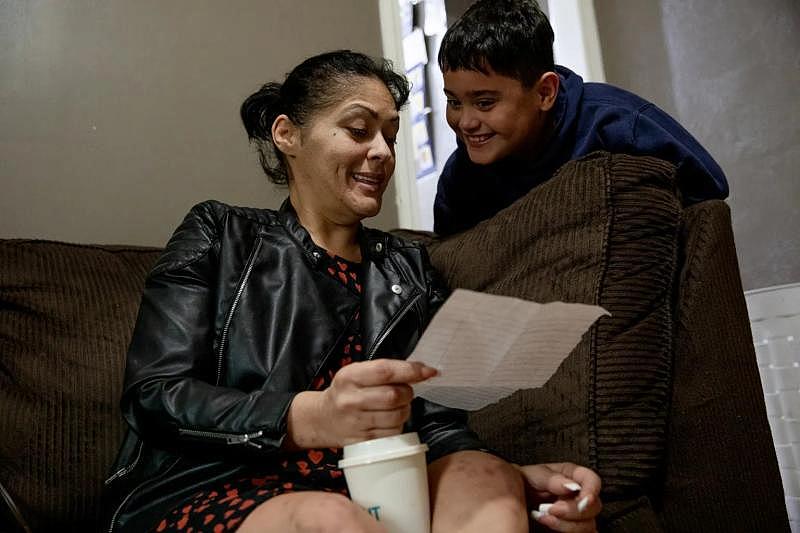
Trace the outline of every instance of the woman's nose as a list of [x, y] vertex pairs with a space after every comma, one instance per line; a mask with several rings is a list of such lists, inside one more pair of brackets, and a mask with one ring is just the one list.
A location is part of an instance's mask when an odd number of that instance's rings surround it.
[[387, 141], [382, 135], [376, 135], [371, 144], [368, 156], [369, 159], [387, 160], [394, 154], [392, 148]]

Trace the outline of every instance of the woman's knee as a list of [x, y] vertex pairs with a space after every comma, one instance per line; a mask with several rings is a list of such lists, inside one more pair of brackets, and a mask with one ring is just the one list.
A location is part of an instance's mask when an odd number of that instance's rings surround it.
[[381, 533], [386, 530], [362, 508], [343, 495], [321, 493], [320, 496], [318, 516], [324, 524], [319, 533], [334, 533], [344, 531], [352, 531], [360, 533]]
[[365, 511], [346, 497], [339, 494], [311, 491], [280, 495], [257, 507], [239, 529], [241, 533], [257, 532], [288, 531], [323, 533], [337, 533], [343, 531], [358, 533], [385, 533], [385, 529]]

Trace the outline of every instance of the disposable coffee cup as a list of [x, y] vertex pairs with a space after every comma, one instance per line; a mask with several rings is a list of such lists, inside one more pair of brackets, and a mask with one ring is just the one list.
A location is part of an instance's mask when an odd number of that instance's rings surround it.
[[344, 473], [351, 499], [384, 525], [389, 533], [430, 533], [429, 497], [425, 453], [428, 448], [426, 444], [421, 444], [416, 432], [349, 444], [343, 448], [343, 457], [338, 466]]

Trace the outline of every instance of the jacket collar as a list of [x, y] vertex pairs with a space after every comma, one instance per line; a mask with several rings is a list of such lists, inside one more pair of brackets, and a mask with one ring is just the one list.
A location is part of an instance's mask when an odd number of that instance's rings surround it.
[[[278, 219], [291, 237], [303, 251], [305, 255], [312, 265], [317, 266], [320, 260], [327, 251], [315, 243], [306, 229], [302, 226], [288, 196], [282, 204], [278, 212]], [[374, 261], [385, 257], [389, 243], [389, 236], [383, 232], [372, 230], [359, 224], [358, 236], [362, 254], [362, 261]]]

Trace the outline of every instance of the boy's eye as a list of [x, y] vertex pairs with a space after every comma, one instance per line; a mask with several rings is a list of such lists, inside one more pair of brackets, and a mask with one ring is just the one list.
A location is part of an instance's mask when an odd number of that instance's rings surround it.
[[487, 110], [491, 108], [495, 104], [495, 100], [483, 99], [485, 100], [480, 100], [476, 101], [475, 106], [480, 110]]
[[453, 109], [457, 109], [460, 108], [461, 104], [458, 100], [452, 99], [447, 99], [447, 106]]

